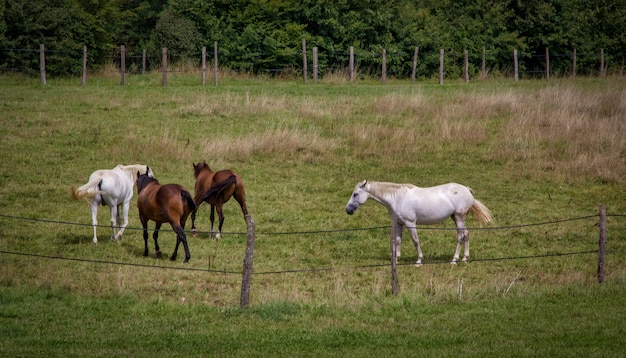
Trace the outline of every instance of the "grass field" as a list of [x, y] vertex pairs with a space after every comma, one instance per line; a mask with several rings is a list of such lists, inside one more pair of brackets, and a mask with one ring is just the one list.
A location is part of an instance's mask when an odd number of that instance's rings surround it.
[[[44, 88], [34, 78], [0, 77], [0, 330], [0, 356], [375, 356], [396, 355], [407, 356], [621, 356], [626, 339], [626, 259], [626, 83], [623, 78], [529, 81], [488, 80], [483, 82], [438, 84], [389, 81], [384, 87], [377, 82], [304, 84], [298, 81], [222, 78], [219, 87], [198, 85], [198, 78], [178, 74], [161, 88], [158, 75], [129, 77], [124, 88], [112, 77], [91, 78], [86, 87], [73, 80], [50, 80]], [[88, 204], [70, 199], [69, 187], [84, 184], [92, 171], [121, 164], [148, 163], [161, 183], [179, 183], [194, 191], [193, 164], [204, 160], [214, 169], [232, 168], [243, 177], [256, 232], [250, 308], [239, 308], [246, 226], [237, 203], [226, 203], [224, 231], [221, 241], [211, 239], [208, 207], [202, 205], [198, 214], [199, 237], [189, 237], [191, 262], [168, 261], [176, 240], [168, 227], [159, 235], [163, 258], [157, 259], [150, 239], [150, 257], [143, 257], [143, 240], [134, 199], [131, 205], [129, 228], [121, 242], [111, 242], [108, 207], [99, 209], [99, 245], [93, 245]], [[430, 186], [453, 181], [472, 187], [476, 197], [491, 209], [496, 222], [479, 229], [470, 218], [472, 263], [449, 265], [456, 244], [452, 221], [418, 229], [426, 265], [415, 268], [416, 253], [406, 232], [398, 268], [400, 295], [392, 296], [389, 260], [389, 217], [383, 206], [371, 201], [350, 217], [344, 210], [355, 183], [364, 179]], [[597, 283], [598, 205], [606, 204], [608, 241], [605, 284]]]

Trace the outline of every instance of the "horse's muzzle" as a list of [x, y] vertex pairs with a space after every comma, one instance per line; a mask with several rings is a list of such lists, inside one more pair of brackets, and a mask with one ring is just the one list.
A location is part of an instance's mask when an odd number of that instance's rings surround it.
[[347, 206], [346, 209], [346, 213], [349, 215], [353, 215], [356, 210], [356, 209], [350, 206]]

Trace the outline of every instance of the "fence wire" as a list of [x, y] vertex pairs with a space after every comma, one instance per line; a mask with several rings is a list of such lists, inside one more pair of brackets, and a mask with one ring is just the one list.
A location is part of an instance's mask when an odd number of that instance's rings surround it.
[[[174, 266], [153, 265], [115, 261], [65, 257], [58, 255], [47, 255], [0, 250], [0, 254], [12, 255], [88, 263], [135, 267], [204, 272], [219, 274], [242, 275], [241, 271], [220, 270]], [[263, 271], [252, 272], [253, 275], [264, 275], [298, 273], [306, 273], [353, 270], [371, 268], [390, 267], [391, 263], [360, 265], [337, 268], [326, 267], [302, 269]], [[466, 262], [487, 262], [532, 259], [578, 255], [597, 254], [599, 250], [589, 250], [587, 251], [557, 253], [534, 255], [476, 259], [469, 260]], [[468, 228], [468, 230], [504, 230], [528, 227], [548, 225], [581, 220], [598, 217], [598, 215], [587, 215], [578, 217], [534, 223], [485, 228]], [[285, 232], [261, 232], [260, 235], [287, 235], [322, 234], [357, 231], [378, 230], [391, 227], [389, 226], [376, 226], [378, 227], [357, 228]], [[42, 219], [0, 214], [0, 218], [67, 225], [82, 226], [93, 226], [89, 224], [47, 219]], [[456, 228], [442, 227], [425, 227], [419, 226], [419, 230], [456, 230]], [[450, 261], [433, 261], [421, 263], [425, 265], [450, 264]], [[607, 217], [626, 217], [626, 214], [607, 214]], [[405, 266], [414, 265], [414, 263], [397, 263], [397, 266]], [[234, 232], [227, 234], [236, 235], [246, 235], [247, 233]], [[127, 230], [144, 230], [141, 228], [127, 228]], [[98, 225], [104, 227], [110, 226]]]

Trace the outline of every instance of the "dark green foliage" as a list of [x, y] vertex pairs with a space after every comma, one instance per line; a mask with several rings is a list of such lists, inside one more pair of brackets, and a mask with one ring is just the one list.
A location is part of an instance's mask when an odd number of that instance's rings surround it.
[[100, 1], [74, 0], [30, 1], [4, 0], [0, 8], [0, 69], [36, 73], [39, 59], [36, 51], [42, 42], [54, 57], [47, 63], [50, 74], [70, 74], [80, 70], [83, 46], [88, 46], [90, 67], [96, 68], [116, 58], [120, 45], [125, 45], [131, 56], [144, 49], [159, 62], [161, 48], [166, 47], [174, 61], [199, 61], [201, 48], [205, 45], [210, 53], [216, 40], [219, 44], [220, 65], [254, 74], [299, 69], [302, 65], [301, 39], [307, 40], [307, 52], [310, 59], [312, 46], [319, 47], [319, 72], [344, 70], [347, 65], [349, 47], [354, 46], [359, 73], [380, 75], [383, 49], [387, 50], [387, 73], [396, 77], [410, 77], [415, 46], [420, 48], [417, 77], [432, 77], [439, 69], [439, 49], [445, 49], [446, 77], [460, 77], [463, 72], [463, 51], [468, 50], [470, 76], [480, 73], [483, 47], [487, 70], [497, 73], [510, 72], [513, 50], [518, 49], [521, 73], [528, 76], [545, 71], [545, 49], [549, 47], [551, 74], [566, 75], [572, 71], [572, 51], [577, 49], [577, 73], [594, 74], [599, 70], [601, 48], [605, 53], [605, 65], [618, 68], [624, 65], [626, 49], [626, 5], [623, 1], [585, 0], [517, 0], [439, 1], [383, 0], [355, 1], [304, 0], [299, 2], [284, 0], [249, 1], [153, 0], [108, 0]]

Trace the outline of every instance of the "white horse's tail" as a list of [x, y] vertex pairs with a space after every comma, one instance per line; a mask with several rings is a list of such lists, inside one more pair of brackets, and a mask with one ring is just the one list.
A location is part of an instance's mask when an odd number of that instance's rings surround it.
[[87, 183], [76, 189], [73, 185], [70, 189], [70, 192], [73, 199], [78, 200], [83, 199], [90, 200], [98, 195], [102, 194], [102, 191], [100, 189], [100, 185], [103, 178], [96, 178], [91, 180]]
[[481, 225], [485, 223], [493, 222], [493, 218], [491, 213], [489, 209], [483, 204], [479, 201], [475, 200], [474, 204], [471, 208], [470, 210], [472, 215]]

